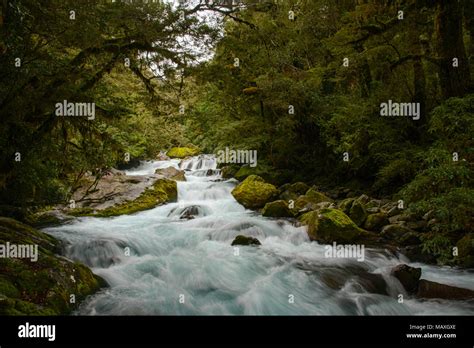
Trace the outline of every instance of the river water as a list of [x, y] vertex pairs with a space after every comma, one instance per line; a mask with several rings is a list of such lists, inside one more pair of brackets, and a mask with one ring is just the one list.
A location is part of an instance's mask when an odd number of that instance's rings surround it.
[[[126, 172], [131, 175], [152, 175], [156, 168], [179, 167], [186, 169], [187, 182], [178, 182], [178, 201], [135, 214], [109, 218], [84, 217], [62, 226], [47, 228], [46, 232], [66, 242], [65, 256], [83, 262], [109, 283], [109, 287], [86, 299], [75, 314], [84, 315], [346, 315], [474, 315], [474, 304], [462, 301], [430, 300], [415, 299], [405, 294], [398, 281], [389, 275], [390, 268], [402, 262], [422, 268], [422, 278], [462, 287], [474, 289], [473, 274], [465, 270], [411, 263], [401, 255], [396, 256], [382, 250], [365, 250], [365, 260], [326, 258], [324, 246], [309, 241], [304, 227], [296, 227], [289, 220], [265, 218], [237, 203], [230, 193], [237, 183], [233, 180], [223, 181], [215, 170], [217, 165], [212, 156], [201, 156], [187, 160], [180, 164], [180, 160], [144, 162], [137, 168]], [[257, 247], [245, 246], [235, 249], [230, 242], [240, 234], [258, 238], [263, 245]], [[197, 215], [192, 219], [182, 219], [187, 211]], [[403, 303], [399, 301], [399, 294], [403, 294]]]

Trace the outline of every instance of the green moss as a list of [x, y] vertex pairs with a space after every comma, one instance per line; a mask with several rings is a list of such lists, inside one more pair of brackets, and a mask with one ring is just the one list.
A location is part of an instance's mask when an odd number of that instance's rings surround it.
[[151, 209], [159, 205], [177, 201], [177, 185], [176, 181], [168, 179], [158, 179], [151, 187], [146, 189], [137, 199], [114, 206], [102, 210], [96, 211], [90, 208], [81, 208], [75, 209], [70, 212], [71, 215], [82, 216], [109, 217], [135, 213], [141, 211]]
[[354, 198], [346, 198], [346, 199], [339, 203], [339, 209], [341, 209], [345, 214], [349, 214], [350, 212], [350, 210], [353, 204], [356, 199]]
[[286, 201], [282, 200], [278, 200], [273, 202], [267, 203], [264, 207], [262, 211], [262, 215], [268, 217], [293, 217], [292, 213], [288, 207], [288, 203]]
[[474, 267], [474, 234], [471, 233], [466, 235], [458, 241], [456, 245], [458, 249], [458, 253], [457, 262], [460, 265], [464, 267]]
[[[0, 243], [10, 242], [16, 244], [38, 244], [39, 258], [35, 263], [28, 259], [0, 258], [0, 315], [56, 315], [69, 313], [76, 308], [82, 299], [106, 285], [103, 279], [95, 275], [84, 265], [71, 262], [66, 259], [57, 256], [59, 241], [52, 237], [17, 221], [6, 218], [0, 218]], [[77, 300], [75, 304], [68, 303], [71, 294], [75, 295]], [[70, 277], [74, 275], [75, 283]]]
[[318, 191], [317, 190], [314, 186], [307, 191], [305, 195], [310, 201], [314, 203], [327, 202], [332, 202], [334, 201], [322, 193]]
[[278, 195], [278, 191], [274, 185], [266, 183], [261, 177], [255, 175], [251, 175], [236, 187], [233, 189], [232, 194], [237, 201], [241, 204], [247, 208], [252, 209], [257, 209], [261, 208], [269, 201]]
[[172, 147], [166, 154], [168, 157], [173, 158], [183, 158], [191, 156], [195, 156], [199, 154], [200, 152], [199, 148], [193, 147]]
[[364, 206], [360, 201], [356, 200], [357, 201], [354, 201], [351, 207], [348, 215], [358, 226], [362, 226], [365, 221], [367, 217], [367, 213]]
[[334, 242], [341, 243], [350, 243], [355, 241], [364, 234], [364, 231], [357, 226], [348, 216], [338, 209], [333, 209], [327, 208], [319, 211], [315, 211], [307, 213], [300, 217], [300, 221], [308, 226], [308, 235], [310, 239], [326, 243], [330, 243]]
[[370, 231], [379, 231], [384, 225], [388, 225], [389, 221], [386, 214], [382, 212], [378, 213], [376, 213], [368, 215], [366, 220], [364, 224], [364, 228]]

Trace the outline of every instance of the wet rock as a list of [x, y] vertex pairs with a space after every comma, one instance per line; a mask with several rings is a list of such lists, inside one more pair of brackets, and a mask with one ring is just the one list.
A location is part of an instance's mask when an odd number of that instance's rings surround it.
[[160, 168], [155, 170], [155, 174], [162, 176], [165, 178], [178, 181], [186, 181], [185, 175], [185, 171], [183, 170], [176, 169], [175, 167], [169, 166], [171, 167], [164, 168]]
[[452, 300], [465, 300], [474, 299], [474, 291], [469, 289], [462, 288], [456, 287], [422, 279], [418, 284], [418, 290], [415, 296], [422, 298], [436, 298]]
[[359, 200], [355, 200], [352, 205], [349, 211], [349, 216], [358, 226], [362, 226], [365, 221], [367, 217], [367, 213], [364, 206]]
[[370, 200], [370, 199], [367, 195], [363, 194], [357, 198], [357, 201], [364, 205], [366, 205]]
[[318, 191], [317, 190], [315, 186], [313, 186], [307, 191], [305, 195], [310, 201], [314, 203], [327, 202], [333, 202], [333, 200], [328, 197], [324, 194]]
[[258, 209], [263, 207], [266, 203], [270, 201], [278, 195], [278, 191], [274, 185], [266, 183], [260, 176], [252, 175], [247, 177], [244, 181], [234, 188], [232, 194], [237, 201], [245, 207], [251, 209]]
[[378, 213], [368, 215], [366, 220], [364, 224], [364, 228], [370, 231], [375, 231], [379, 232], [383, 226], [387, 225], [388, 224], [388, 220], [386, 214], [382, 212]]
[[74, 216], [68, 215], [61, 211], [56, 209], [52, 210], [30, 214], [25, 218], [25, 222], [35, 227], [41, 227], [58, 225], [66, 222], [71, 220], [75, 218]]
[[221, 174], [222, 178], [227, 179], [233, 178], [239, 169], [239, 167], [235, 165], [228, 165], [221, 168]]
[[389, 209], [387, 213], [388, 217], [392, 217], [398, 215], [399, 215], [404, 211], [397, 206], [399, 205], [396, 205]]
[[412, 230], [402, 225], [398, 224], [391, 224], [383, 227], [380, 234], [385, 238], [391, 240], [397, 240], [402, 237], [405, 233], [413, 232]]
[[421, 268], [414, 268], [409, 266], [405, 264], [401, 264], [394, 267], [391, 271], [391, 275], [398, 279], [403, 286], [407, 292], [412, 293], [417, 290], [419, 280], [421, 276]]
[[345, 199], [339, 203], [339, 209], [341, 209], [344, 213], [348, 215], [352, 206], [352, 205], [355, 200], [355, 198], [347, 198]]
[[232, 246], [239, 245], [246, 246], [257, 245], [261, 245], [260, 241], [256, 238], [240, 235], [239, 236], [238, 234], [231, 244]]
[[379, 213], [381, 211], [380, 208], [376, 207], [370, 207], [366, 209], [366, 210], [368, 214], [372, 214]]
[[281, 193], [279, 197], [280, 198], [287, 201], [291, 200], [295, 200], [300, 196], [304, 195], [310, 188], [308, 185], [303, 182], [295, 182], [297, 183], [290, 184], [286, 184], [282, 186], [279, 188]]
[[425, 231], [427, 226], [427, 225], [426, 221], [422, 220], [418, 221], [410, 221], [405, 223], [405, 225], [406, 227], [416, 231]]
[[264, 207], [262, 211], [262, 215], [268, 217], [293, 217], [293, 214], [289, 208], [287, 202], [283, 200], [278, 200], [273, 202], [267, 203]]
[[180, 219], [188, 219], [186, 220], [194, 219], [195, 217], [200, 215], [201, 211], [200, 207], [195, 205], [187, 207], [181, 212], [180, 217]]
[[[6, 218], [0, 218], [0, 244], [8, 243], [19, 245], [38, 245], [38, 259], [32, 263], [30, 259], [14, 258], [0, 258], [0, 315], [63, 315], [68, 314], [78, 307], [81, 301], [101, 288], [108, 285], [103, 279], [93, 274], [90, 269], [80, 263], [74, 262], [58, 255], [61, 243], [53, 237], [32, 228], [15, 220]], [[76, 294], [76, 303], [70, 303], [70, 294]]]
[[308, 226], [308, 235], [311, 240], [327, 243], [331, 243], [335, 242], [340, 243], [349, 243], [353, 242], [363, 235], [364, 231], [357, 226], [348, 216], [338, 209], [321, 209], [323, 210], [310, 212], [305, 214], [300, 217], [300, 221]]

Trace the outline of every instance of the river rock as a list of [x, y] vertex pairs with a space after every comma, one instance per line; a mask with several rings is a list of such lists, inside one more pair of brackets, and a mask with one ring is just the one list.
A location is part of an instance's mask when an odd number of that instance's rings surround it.
[[310, 201], [314, 203], [327, 202], [333, 202], [333, 200], [328, 197], [324, 194], [318, 191], [316, 187], [314, 186], [307, 191], [305, 195]]
[[391, 224], [383, 227], [380, 234], [385, 238], [391, 240], [397, 240], [405, 234], [408, 233], [413, 232], [412, 230], [402, 225], [398, 224]]
[[41, 227], [58, 225], [66, 222], [71, 220], [75, 218], [74, 216], [68, 215], [58, 209], [52, 209], [54, 210], [36, 212], [26, 216], [25, 221], [29, 224], [35, 227]]
[[418, 290], [415, 296], [422, 298], [436, 298], [452, 300], [467, 300], [474, 299], [474, 291], [469, 289], [461, 288], [443, 284], [423, 279], [418, 282]]
[[361, 237], [364, 231], [359, 228], [348, 216], [338, 209], [331, 209], [327, 208], [319, 211], [313, 211], [305, 214], [300, 217], [300, 221], [308, 226], [308, 235], [311, 240], [327, 243], [351, 243]]
[[304, 195], [310, 188], [308, 185], [303, 182], [295, 182], [297, 183], [290, 184], [286, 184], [280, 187], [279, 189], [281, 193], [279, 197], [280, 198], [287, 201], [291, 200], [295, 200], [300, 196]]
[[221, 175], [223, 179], [228, 179], [233, 178], [239, 169], [239, 167], [235, 165], [226, 165], [221, 168]]
[[293, 217], [293, 214], [289, 208], [287, 202], [283, 200], [278, 200], [273, 202], [267, 203], [264, 207], [262, 211], [262, 215], [268, 217]]
[[[58, 255], [60, 248], [60, 242], [53, 237], [12, 219], [1, 217], [0, 222], [0, 244], [10, 243], [14, 245], [38, 245], [38, 259], [32, 263], [29, 258], [0, 258], [0, 315], [65, 315], [71, 313], [85, 297], [96, 292], [101, 288], [108, 285], [103, 279], [92, 273], [90, 269], [80, 263], [74, 262]], [[70, 294], [75, 294], [77, 303], [70, 303]]]
[[185, 171], [183, 170], [176, 169], [175, 167], [169, 166], [171, 167], [164, 168], [160, 168], [155, 170], [155, 174], [162, 176], [165, 178], [178, 181], [186, 181], [185, 175]]
[[339, 203], [338, 207], [346, 214], [348, 215], [352, 206], [352, 205], [355, 200], [355, 198], [347, 198], [345, 199]]
[[421, 268], [417, 268], [411, 267], [405, 264], [401, 264], [394, 267], [391, 271], [391, 275], [398, 279], [403, 286], [407, 292], [412, 293], [417, 290], [419, 280], [421, 276]]
[[232, 194], [237, 201], [245, 207], [251, 209], [258, 209], [263, 207], [266, 203], [270, 201], [278, 195], [278, 191], [274, 185], [266, 183], [261, 177], [254, 175], [248, 177], [241, 183], [233, 189]]
[[261, 245], [260, 241], [257, 238], [240, 235], [238, 235], [233, 241], [231, 244], [233, 246], [240, 245], [244, 246], [257, 245]]
[[389, 224], [386, 214], [382, 212], [377, 213], [368, 215], [366, 220], [364, 224], [364, 227], [366, 230], [379, 232], [383, 226]]
[[349, 216], [358, 226], [362, 226], [365, 221], [367, 217], [367, 213], [363, 204], [357, 199], [353, 203], [349, 211]]

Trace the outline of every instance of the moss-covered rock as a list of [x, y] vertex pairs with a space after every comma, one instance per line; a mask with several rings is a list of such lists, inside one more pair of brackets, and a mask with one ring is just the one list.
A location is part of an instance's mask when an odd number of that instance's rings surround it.
[[402, 225], [398, 224], [391, 224], [383, 227], [381, 231], [380, 235], [386, 239], [394, 241], [399, 241], [405, 234], [414, 232], [414, 231]]
[[193, 147], [172, 147], [166, 154], [168, 157], [173, 158], [180, 158], [180, 159], [191, 156], [195, 156], [199, 154], [200, 152], [199, 148]]
[[293, 217], [293, 214], [289, 208], [287, 202], [283, 200], [278, 200], [266, 204], [263, 209], [262, 211], [262, 215], [268, 217]]
[[355, 200], [352, 205], [349, 211], [349, 216], [358, 226], [362, 226], [365, 221], [367, 217], [367, 213], [363, 204], [359, 200]]
[[[25, 258], [0, 258], [0, 315], [58, 315], [67, 314], [74, 310], [85, 297], [94, 293], [107, 284], [103, 279], [95, 275], [85, 266], [56, 255], [60, 248], [60, 242], [51, 236], [36, 230], [29, 226], [12, 219], [0, 217], [0, 244], [33, 245], [38, 245], [38, 257], [36, 261]], [[75, 303], [71, 303], [71, 295], [75, 295]]]
[[244, 181], [234, 188], [232, 194], [237, 201], [245, 207], [251, 209], [258, 209], [263, 207], [266, 203], [270, 201], [278, 195], [278, 191], [274, 185], [266, 183], [260, 176], [252, 175], [247, 177]]
[[303, 182], [295, 182], [297, 183], [283, 185], [280, 189], [281, 194], [280, 194], [279, 198], [286, 201], [293, 200], [295, 201], [298, 197], [304, 195], [310, 188], [308, 185]]
[[317, 190], [316, 187], [312, 186], [306, 193], [305, 196], [309, 198], [312, 202], [316, 203], [325, 202], [333, 202], [333, 200]]
[[257, 239], [253, 237], [244, 236], [242, 235], [238, 235], [233, 241], [231, 244], [233, 246], [240, 245], [244, 246], [255, 245], [261, 245], [260, 241]]
[[233, 178], [239, 169], [239, 167], [235, 165], [227, 165], [221, 168], [221, 174], [222, 178], [227, 179]]
[[185, 171], [174, 168], [175, 167], [169, 166], [171, 167], [164, 168], [160, 168], [155, 170], [155, 174], [161, 175], [165, 178], [177, 181], [186, 181], [185, 175]]
[[257, 166], [253, 167], [246, 165], [241, 166], [240, 169], [236, 172], [234, 176], [237, 180], [241, 181], [245, 180], [248, 176], [254, 175], [262, 177], [264, 180], [268, 181], [273, 177], [272, 172], [273, 171], [271, 167], [266, 165], [260, 162]]
[[85, 216], [108, 217], [134, 213], [145, 210], [151, 209], [159, 205], [171, 202], [177, 202], [177, 185], [176, 181], [168, 179], [157, 179], [153, 185], [145, 190], [139, 197], [132, 201], [128, 201], [121, 204], [104, 209], [95, 211], [95, 210], [88, 208], [80, 208], [69, 211], [69, 214], [76, 216]]
[[381, 212], [377, 213], [368, 215], [364, 224], [364, 227], [366, 230], [379, 232], [383, 226], [384, 226], [390, 223], [389, 222], [387, 216], [384, 212]]
[[311, 240], [313, 240], [325, 243], [331, 243], [335, 242], [340, 243], [351, 243], [357, 240], [363, 236], [365, 231], [361, 229], [345, 214], [340, 210], [327, 208], [319, 211], [315, 211], [304, 214], [300, 217], [300, 221], [304, 224], [308, 225], [308, 235]]
[[340, 210], [341, 210], [346, 214], [348, 215], [350, 212], [351, 207], [355, 200], [355, 198], [347, 198], [340, 202], [338, 206]]
[[27, 223], [35, 227], [41, 227], [57, 225], [64, 223], [73, 219], [75, 217], [67, 215], [62, 212], [58, 210], [41, 210], [43, 211], [38, 211], [27, 215], [24, 220]]

